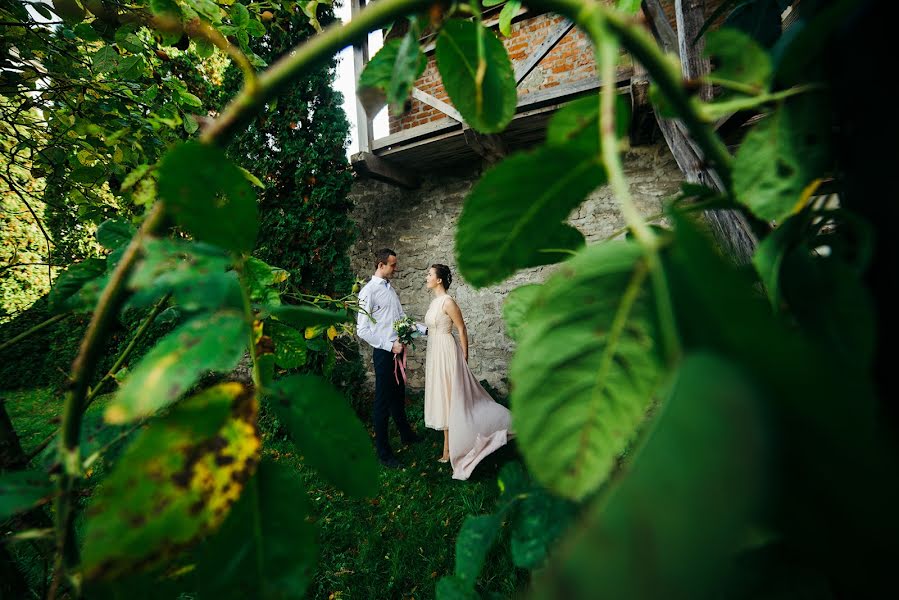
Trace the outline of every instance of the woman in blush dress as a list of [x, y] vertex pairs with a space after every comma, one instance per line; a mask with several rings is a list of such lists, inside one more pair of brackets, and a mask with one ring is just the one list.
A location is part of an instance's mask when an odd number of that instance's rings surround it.
[[[451, 463], [454, 479], [467, 479], [477, 464], [485, 457], [506, 443], [510, 433], [511, 416], [506, 408], [496, 403], [480, 384], [468, 366], [468, 340], [466, 326], [459, 306], [447, 293], [452, 281], [451, 272], [445, 264], [434, 264], [429, 268], [426, 281], [428, 289], [434, 296], [425, 317], [428, 336], [426, 359], [424, 420], [427, 427], [444, 431], [443, 455], [438, 461]], [[454, 324], [459, 333], [459, 342], [451, 333]]]

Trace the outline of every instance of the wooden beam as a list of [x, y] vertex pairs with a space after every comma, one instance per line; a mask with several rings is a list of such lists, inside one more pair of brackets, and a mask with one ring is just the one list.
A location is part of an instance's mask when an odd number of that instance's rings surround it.
[[665, 52], [677, 53], [678, 45], [677, 35], [671, 25], [661, 5], [660, 0], [642, 0], [642, 9], [654, 36]]
[[368, 152], [361, 152], [352, 155], [351, 162], [354, 170], [358, 174], [389, 183], [408, 189], [414, 189], [420, 186], [420, 180], [416, 175], [411, 174], [391, 163], [388, 159], [382, 158]]
[[520, 84], [537, 65], [558, 43], [573, 27], [574, 23], [566, 19], [554, 26], [548, 33], [541, 44], [535, 49], [534, 53], [523, 62], [518, 64], [515, 68], [515, 75], [516, 85]]
[[413, 87], [412, 92], [412, 96], [422, 102], [438, 110], [449, 117], [461, 123], [464, 121], [460, 113], [450, 105], [416, 87]]
[[[704, 55], [705, 37], [697, 38], [705, 22], [705, 0], [675, 0], [675, 11], [677, 30], [678, 49], [682, 67], [682, 73], [686, 80], [697, 81], [707, 76], [711, 69], [709, 59]], [[711, 85], [706, 84], [701, 86], [699, 96], [701, 100], [709, 102], [712, 98]]]
[[[359, 152], [368, 152], [372, 149], [373, 141], [373, 135], [372, 120], [358, 96], [356, 96], [356, 112]], [[354, 73], [354, 82], [358, 82], [361, 74], [369, 60], [368, 36], [358, 45], [353, 45]], [[365, 5], [367, 0], [351, 0], [351, 19], [356, 17]]]

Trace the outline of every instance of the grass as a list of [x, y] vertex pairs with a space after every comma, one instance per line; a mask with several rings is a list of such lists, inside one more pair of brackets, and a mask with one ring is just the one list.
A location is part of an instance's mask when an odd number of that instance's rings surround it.
[[[440, 577], [453, 573], [455, 541], [465, 515], [492, 512], [499, 492], [496, 482], [498, 471], [505, 462], [519, 459], [513, 445], [505, 447], [481, 462], [469, 481], [452, 480], [450, 465], [436, 462], [442, 450], [442, 433], [423, 428], [422, 399], [416, 398], [408, 410], [409, 419], [424, 441], [404, 449], [394, 431], [391, 442], [404, 467], [400, 469], [382, 469], [379, 473], [380, 487], [377, 497], [366, 499], [349, 498], [322, 480], [315, 471], [305, 466], [292, 443], [269, 423], [263, 422], [264, 452], [277, 462], [292, 468], [307, 490], [317, 524], [320, 553], [318, 570], [306, 593], [307, 598], [332, 600], [383, 599], [426, 599], [434, 597], [435, 586]], [[26, 454], [57, 427], [62, 401], [51, 390], [1, 392]], [[479, 591], [483, 597], [508, 598], [527, 583], [528, 573], [512, 566], [507, 536], [502, 536], [489, 554], [479, 581]]]

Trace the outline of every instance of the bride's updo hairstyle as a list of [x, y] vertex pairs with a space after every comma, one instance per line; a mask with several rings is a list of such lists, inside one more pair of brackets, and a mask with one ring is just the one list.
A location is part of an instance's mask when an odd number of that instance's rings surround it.
[[435, 263], [430, 266], [435, 270], [435, 275], [438, 279], [442, 280], [442, 284], [445, 290], [449, 289], [452, 282], [452, 276], [450, 270], [448, 266], [443, 264]]

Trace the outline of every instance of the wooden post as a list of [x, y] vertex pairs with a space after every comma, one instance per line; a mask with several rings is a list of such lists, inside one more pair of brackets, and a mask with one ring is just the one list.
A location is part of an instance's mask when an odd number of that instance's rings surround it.
[[[710, 71], [710, 62], [704, 55], [704, 38], [696, 39], [705, 21], [705, 0], [675, 0], [675, 11], [677, 30], [678, 48], [682, 66], [682, 73], [687, 80], [697, 80], [707, 75]], [[700, 90], [700, 98], [704, 101], [711, 101], [711, 87], [704, 84]]]
[[[371, 151], [373, 139], [372, 124], [372, 119], [368, 114], [357, 95], [356, 99], [357, 129], [359, 148], [359, 153]], [[354, 85], [358, 84], [359, 78], [369, 59], [367, 36], [360, 44], [353, 47], [354, 69]], [[367, 0], [351, 0], [351, 19], [355, 18], [365, 5]]]
[[[688, 182], [697, 182], [716, 190], [724, 192], [724, 187], [716, 172], [706, 164], [701, 152], [689, 136], [683, 124], [676, 120], [662, 119], [657, 116], [657, 121], [671, 152]], [[676, 0], [675, 10], [678, 25], [677, 42], [685, 78], [695, 79], [709, 73], [710, 65], [702, 56], [702, 41], [692, 44], [704, 21], [703, 0]], [[734, 263], [742, 265], [750, 263], [758, 242], [746, 217], [737, 211], [705, 211], [704, 215], [718, 244]], [[664, 13], [659, 8], [656, 0], [642, 0], [643, 12], [660, 45], [667, 45], [665, 31], [670, 28]]]

